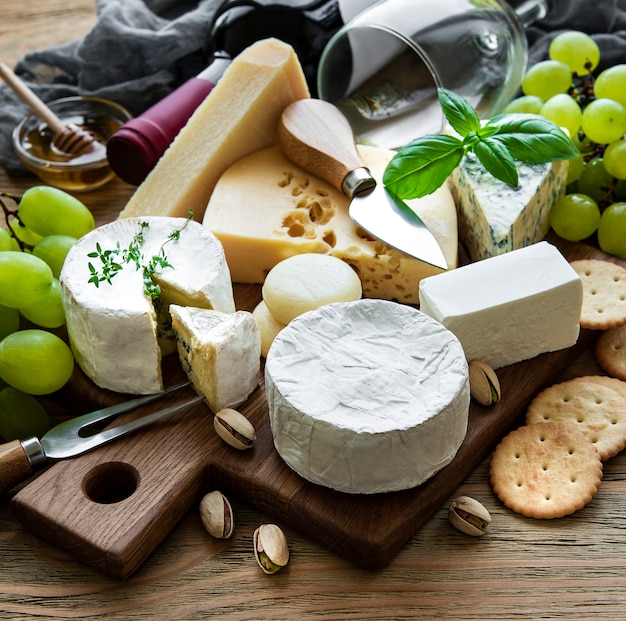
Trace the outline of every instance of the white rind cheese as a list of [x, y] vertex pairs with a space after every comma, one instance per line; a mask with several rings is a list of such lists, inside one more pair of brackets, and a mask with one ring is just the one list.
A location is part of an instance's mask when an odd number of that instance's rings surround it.
[[461, 345], [454, 335], [440, 324], [414, 308], [382, 300], [364, 300], [329, 304], [297, 317], [277, 335], [268, 353], [265, 369], [265, 380], [272, 432], [276, 449], [286, 463], [296, 472], [309, 481], [344, 492], [365, 494], [408, 489], [425, 481], [453, 459], [466, 434], [470, 396], [467, 364]]
[[[175, 350], [175, 342], [171, 331], [168, 309], [170, 303], [198, 306], [233, 313], [235, 309], [231, 280], [221, 244], [204, 226], [184, 218], [150, 217], [115, 221], [100, 227], [81, 238], [68, 252], [60, 278], [68, 333], [72, 350], [81, 369], [100, 387], [123, 393], [148, 394], [163, 390], [161, 357]], [[143, 230], [144, 242], [140, 248], [147, 262], [162, 249], [172, 267], [157, 270], [152, 280], [161, 287], [162, 295], [155, 302], [145, 293], [142, 270], [133, 263], [124, 263], [120, 255], [116, 260], [122, 267], [111, 280], [111, 284], [103, 282], [97, 287], [88, 282], [90, 277], [89, 262], [99, 271], [102, 266], [98, 258], [88, 256], [99, 245], [103, 251], [115, 249], [118, 243], [122, 250], [129, 248], [135, 236], [141, 232], [140, 222], [149, 223]], [[168, 235], [180, 229], [180, 239], [168, 241]]]
[[549, 213], [552, 206], [565, 192], [568, 161], [533, 165], [516, 161], [520, 184], [513, 188], [491, 176], [473, 154], [467, 154], [461, 164], [452, 173], [449, 184], [458, 207], [459, 236], [472, 261], [476, 261], [501, 254], [533, 244], [544, 238], [550, 228]]
[[573, 346], [578, 339], [583, 290], [580, 278], [556, 247], [544, 241], [531, 246], [464, 266], [455, 270], [422, 280], [420, 284], [420, 309], [447, 327], [460, 339], [468, 360], [478, 359], [497, 369], [541, 354]]
[[237, 406], [244, 402], [259, 384], [260, 372], [261, 341], [258, 327], [252, 314], [246, 311], [237, 311], [233, 313], [222, 313], [218, 311], [172, 305], [170, 311], [172, 318], [172, 325], [177, 338], [177, 347], [182, 366], [197, 392], [205, 397], [207, 403], [214, 413], [224, 408]]

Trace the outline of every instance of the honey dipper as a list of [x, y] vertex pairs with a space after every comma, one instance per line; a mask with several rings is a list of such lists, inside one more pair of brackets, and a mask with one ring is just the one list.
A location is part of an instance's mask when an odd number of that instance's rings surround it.
[[74, 123], [65, 123], [57, 117], [35, 93], [19, 78], [15, 74], [4, 62], [0, 61], [0, 76], [33, 112], [49, 126], [54, 133], [53, 143], [56, 148], [65, 153], [77, 156], [88, 151], [96, 139], [92, 134]]

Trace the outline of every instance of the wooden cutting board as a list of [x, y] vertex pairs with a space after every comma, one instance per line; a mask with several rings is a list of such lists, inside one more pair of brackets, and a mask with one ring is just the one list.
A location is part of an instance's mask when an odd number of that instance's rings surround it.
[[[472, 402], [467, 436], [453, 462], [418, 488], [386, 494], [348, 495], [306, 482], [286, 466], [273, 447], [263, 384], [240, 409], [256, 427], [258, 440], [250, 451], [239, 451], [223, 443], [213, 432], [211, 412], [202, 404], [193, 406], [175, 417], [82, 456], [53, 465], [13, 496], [12, 507], [20, 521], [37, 535], [72, 553], [76, 558], [111, 577], [124, 580], [138, 569], [203, 493], [215, 489], [240, 498], [367, 570], [383, 569], [494, 446], [521, 418], [529, 401], [542, 388], [556, 381], [575, 357], [590, 346], [595, 336], [591, 331], [582, 331], [578, 343], [572, 348], [548, 354], [499, 370], [503, 399], [490, 409]], [[554, 240], [568, 259], [601, 258], [626, 266], [626, 262], [608, 256], [593, 247]], [[78, 389], [84, 400], [86, 391], [95, 408], [119, 400], [121, 396], [101, 391], [87, 381]], [[235, 285], [238, 308], [252, 310], [260, 298], [259, 287]], [[122, 418], [127, 419], [194, 395], [190, 388], [164, 399], [156, 406], [147, 406]], [[175, 356], [167, 360], [168, 385], [183, 379]]]

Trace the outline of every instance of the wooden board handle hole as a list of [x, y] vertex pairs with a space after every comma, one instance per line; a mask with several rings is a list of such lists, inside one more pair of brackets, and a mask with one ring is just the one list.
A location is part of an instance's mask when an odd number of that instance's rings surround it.
[[129, 498], [136, 490], [140, 479], [138, 471], [131, 465], [123, 462], [110, 462], [97, 465], [86, 474], [82, 482], [82, 489], [85, 496], [94, 502], [101, 504], [113, 504]]

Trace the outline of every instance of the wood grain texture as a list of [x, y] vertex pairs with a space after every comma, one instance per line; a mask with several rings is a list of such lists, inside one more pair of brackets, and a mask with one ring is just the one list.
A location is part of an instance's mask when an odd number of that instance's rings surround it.
[[[520, 517], [502, 506], [488, 486], [488, 455], [450, 495], [469, 494], [486, 504], [494, 519], [484, 538], [473, 539], [455, 531], [447, 522], [447, 498], [383, 571], [363, 571], [284, 523], [291, 550], [291, 564], [274, 576], [265, 576], [256, 565], [251, 549], [253, 529], [272, 518], [248, 503], [232, 498], [236, 527], [231, 541], [212, 540], [204, 531], [197, 511], [192, 509], [136, 573], [125, 582], [113, 580], [77, 561], [74, 557], [25, 530], [15, 518], [6, 499], [0, 503], [0, 619], [27, 621], [34, 619], [104, 619], [108, 621], [235, 620], [387, 620], [508, 621], [515, 619], [585, 621], [615, 621], [626, 617], [626, 516], [623, 509], [626, 492], [626, 453], [607, 461], [600, 491], [586, 508], [567, 518], [549, 521]], [[80, 19], [93, 14], [93, 0], [34, 0], [28, 3], [1, 3], [0, 8], [0, 48], [4, 61], [10, 61], [8, 51], [40, 47], [81, 36]], [[116, 216], [132, 190], [117, 180], [98, 192], [82, 195], [100, 224]], [[600, 372], [588, 349], [572, 361], [563, 378]], [[0, 169], [0, 188], [16, 191], [32, 185], [34, 179], [10, 179]], [[68, 403], [55, 403], [59, 417], [82, 408], [84, 403]], [[485, 425], [495, 421], [490, 410]]]
[[33, 469], [23, 448], [19, 440], [14, 440], [0, 445], [0, 495], [12, 490], [15, 486], [29, 479], [33, 474]]

